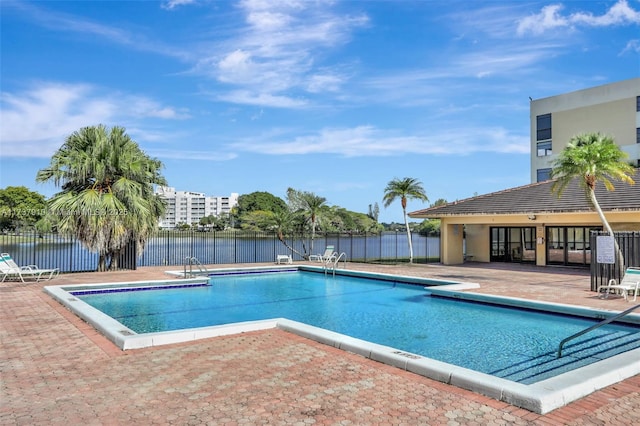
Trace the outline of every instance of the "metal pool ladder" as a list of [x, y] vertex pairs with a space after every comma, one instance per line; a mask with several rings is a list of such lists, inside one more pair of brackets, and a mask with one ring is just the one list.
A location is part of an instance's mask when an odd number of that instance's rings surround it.
[[[184, 278], [193, 277], [196, 275], [193, 272], [193, 265], [197, 266], [198, 270], [199, 270], [200, 274], [204, 274], [207, 275], [208, 271], [201, 263], [196, 257], [186, 257], [184, 264]], [[189, 270], [187, 274], [187, 264], [189, 266]]]
[[640, 303], [614, 316], [604, 320], [590, 327], [564, 339], [560, 343], [558, 348], [557, 357], [559, 359], [562, 355], [562, 349], [565, 343], [584, 334], [614, 321], [630, 313], [636, 309], [640, 307]]
[[339, 256], [335, 257], [331, 257], [326, 261], [324, 265], [324, 271], [326, 276], [328, 270], [331, 269], [334, 276], [335, 276], [335, 271], [340, 260], [342, 259], [344, 263], [344, 267], [346, 268], [346, 261], [347, 261], [345, 252], [342, 252]]

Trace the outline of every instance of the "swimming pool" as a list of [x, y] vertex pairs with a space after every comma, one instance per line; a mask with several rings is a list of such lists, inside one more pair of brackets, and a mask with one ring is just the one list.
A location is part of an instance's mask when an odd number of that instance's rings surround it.
[[[470, 295], [425, 285], [453, 283], [433, 282], [413, 279], [411, 284], [405, 284], [401, 278], [373, 275], [369, 281], [359, 277], [334, 277], [315, 272], [301, 272], [297, 267], [284, 272], [252, 275], [225, 272], [230, 276], [213, 278], [210, 287], [200, 280], [179, 285], [196, 286], [187, 289], [167, 287], [167, 283], [142, 286], [148, 291], [140, 291], [140, 284], [101, 287], [65, 288], [70, 292], [69, 301], [82, 301], [104, 312], [116, 323], [123, 342], [127, 337], [150, 336], [158, 341], [178, 341], [171, 330], [193, 330], [207, 337], [216, 331], [224, 334], [258, 328], [278, 327], [421, 374], [492, 396], [537, 412], [565, 404], [568, 396], [566, 389], [558, 396], [556, 388], [559, 380], [566, 385], [580, 379], [566, 372], [580, 368], [582, 374], [597, 365], [620, 356], [625, 359], [640, 346], [638, 325], [615, 324], [587, 336], [565, 347], [565, 356], [558, 360], [555, 355], [560, 340], [593, 324], [593, 320], [571, 316], [564, 305], [555, 305], [556, 314], [542, 314], [532, 310], [541, 307], [532, 302], [511, 300], [507, 306], [499, 307], [494, 303], [507, 301], [486, 296]], [[578, 395], [582, 392], [570, 388], [569, 394]], [[148, 290], [159, 287], [165, 288], [159, 292]], [[540, 396], [540, 389], [548, 395]]]

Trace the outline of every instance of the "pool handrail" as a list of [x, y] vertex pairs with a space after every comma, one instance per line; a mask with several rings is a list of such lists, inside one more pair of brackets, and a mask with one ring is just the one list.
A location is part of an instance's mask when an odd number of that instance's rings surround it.
[[[190, 277], [194, 277], [193, 270], [193, 265], [195, 264], [198, 268], [201, 274], [205, 274], [205, 276], [208, 272], [208, 271], [201, 263], [196, 257], [191, 257], [187, 256], [185, 259], [184, 266], [184, 278]], [[189, 266], [189, 273], [187, 276], [187, 262]]]
[[340, 255], [336, 256], [337, 252], [333, 252], [335, 253], [325, 262], [324, 267], [325, 274], [326, 274], [328, 269], [331, 268], [333, 273], [333, 275], [335, 275], [335, 271], [340, 260], [341, 259], [343, 259], [344, 265], [346, 269], [347, 256], [345, 252], [340, 253]]
[[562, 349], [565, 343], [575, 338], [579, 337], [588, 332], [610, 323], [630, 313], [636, 309], [640, 308], [640, 304], [639, 304], [617, 314], [583, 330], [568, 337], [562, 340], [559, 345], [557, 354], [557, 358], [561, 358], [562, 354]]

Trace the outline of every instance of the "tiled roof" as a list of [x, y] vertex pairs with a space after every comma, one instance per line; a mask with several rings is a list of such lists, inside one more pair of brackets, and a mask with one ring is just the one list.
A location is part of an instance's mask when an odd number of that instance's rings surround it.
[[[556, 194], [551, 192], [552, 180], [513, 188], [457, 201], [444, 205], [411, 212], [409, 216], [416, 218], [435, 218], [455, 216], [502, 214], [582, 212], [593, 211], [583, 188], [576, 179], [565, 188], [560, 199]], [[596, 186], [596, 196], [599, 203], [604, 212], [613, 211], [638, 211], [640, 221], [640, 170], [637, 170], [634, 178], [636, 185], [613, 181], [616, 191], [607, 191], [603, 183], [599, 181]]]

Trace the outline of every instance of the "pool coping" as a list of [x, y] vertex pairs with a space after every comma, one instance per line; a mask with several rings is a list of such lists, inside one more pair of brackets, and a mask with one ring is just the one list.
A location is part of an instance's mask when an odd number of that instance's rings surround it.
[[[151, 286], [176, 286], [202, 284], [204, 277], [196, 278], [112, 283], [47, 286], [42, 289], [53, 298], [90, 324], [120, 348], [126, 350], [186, 342], [208, 338], [276, 328], [389, 365], [445, 383], [475, 392], [539, 414], [545, 414], [600, 389], [640, 373], [640, 349], [635, 349], [533, 384], [527, 385], [500, 378], [419, 355], [413, 354], [284, 318], [279, 318], [181, 330], [141, 334], [136, 333], [114, 319], [83, 302], [68, 292], [96, 288], [107, 288]], [[599, 319], [616, 315], [616, 311], [598, 310], [585, 307], [458, 291], [479, 288], [478, 284], [461, 282], [453, 285], [448, 281], [340, 269], [339, 274], [407, 282], [420, 285], [426, 283], [441, 282], [447, 285], [425, 287], [425, 292], [437, 296], [532, 309], [543, 309], [548, 311]], [[324, 267], [283, 265], [276, 268], [261, 267], [216, 269], [222, 274], [240, 271], [259, 271], [310, 270], [323, 273]], [[640, 314], [629, 314], [622, 322], [640, 324]]]

